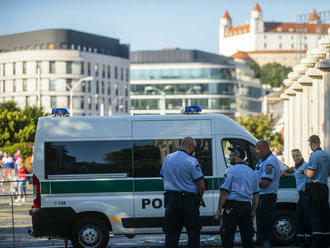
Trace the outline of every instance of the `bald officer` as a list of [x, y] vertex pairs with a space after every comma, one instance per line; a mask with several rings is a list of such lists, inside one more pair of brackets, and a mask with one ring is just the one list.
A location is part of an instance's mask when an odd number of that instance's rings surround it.
[[312, 231], [312, 248], [325, 248], [330, 246], [329, 242], [330, 230], [330, 213], [328, 199], [329, 190], [327, 184], [330, 167], [330, 158], [327, 152], [324, 151], [320, 146], [320, 139], [317, 135], [313, 135], [308, 139], [310, 148], [313, 152], [310, 156], [308, 164], [306, 170], [302, 170], [302, 174], [306, 175], [309, 179], [306, 185], [307, 198], [309, 210], [310, 223]]
[[214, 218], [220, 219], [222, 209], [224, 206], [223, 217], [223, 223], [220, 229], [220, 232], [223, 248], [232, 248], [235, 234], [237, 226], [239, 226], [241, 237], [243, 247], [253, 248], [254, 246], [253, 240], [254, 232], [252, 220], [255, 215], [255, 211], [258, 204], [259, 192], [258, 180], [253, 170], [248, 165], [244, 163], [245, 153], [244, 148], [238, 146], [231, 148], [227, 148], [231, 151], [229, 159], [232, 166], [226, 170], [224, 182], [221, 187], [218, 208]]
[[202, 171], [198, 161], [192, 155], [196, 147], [196, 141], [191, 137], [185, 137], [181, 143], [181, 149], [178, 151], [167, 155], [163, 163], [160, 174], [163, 178], [165, 193], [165, 221], [164, 225], [165, 239], [165, 247], [169, 248], [178, 247], [181, 232], [183, 227], [185, 227], [188, 235], [188, 248], [196, 248], [200, 246], [200, 228], [201, 228], [199, 207], [200, 205], [200, 200], [203, 195], [205, 188]]
[[256, 152], [261, 158], [259, 162], [256, 166], [255, 172], [259, 182], [260, 191], [259, 194], [259, 204], [256, 213], [257, 233], [257, 237], [261, 242], [263, 248], [267, 248], [272, 247], [272, 217], [276, 209], [276, 205], [277, 193], [279, 185], [280, 175], [280, 166], [279, 161], [276, 157], [271, 151], [269, 145], [266, 141], [262, 140], [256, 143]]

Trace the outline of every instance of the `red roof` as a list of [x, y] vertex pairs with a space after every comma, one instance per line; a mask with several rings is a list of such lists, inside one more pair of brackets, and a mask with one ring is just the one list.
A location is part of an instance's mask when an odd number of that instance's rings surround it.
[[[330, 24], [320, 24], [304, 23], [300, 24], [296, 23], [280, 22], [265, 22], [264, 25], [264, 32], [267, 33], [300, 33], [305, 34], [312, 33], [327, 34], [328, 32], [328, 28], [330, 28]], [[247, 24], [243, 25], [229, 28], [228, 33], [227, 31], [226, 36], [233, 36], [251, 32], [250, 31], [250, 24]]]
[[229, 15], [228, 11], [225, 11], [225, 12], [222, 18], [225, 19], [231, 19], [230, 15]]
[[240, 51], [238, 51], [232, 55], [231, 56], [232, 58], [239, 59], [253, 60], [246, 52]]
[[320, 18], [317, 13], [316, 9], [313, 9], [312, 12], [309, 17], [308, 21], [320, 20]]
[[249, 51], [245, 53], [252, 54], [259, 54], [274, 53], [303, 53], [307, 52], [305, 50], [301, 51], [293, 50], [260, 50], [256, 51]]
[[255, 7], [254, 5], [253, 11], [256, 11], [261, 12], [261, 9], [258, 3], [256, 3]]

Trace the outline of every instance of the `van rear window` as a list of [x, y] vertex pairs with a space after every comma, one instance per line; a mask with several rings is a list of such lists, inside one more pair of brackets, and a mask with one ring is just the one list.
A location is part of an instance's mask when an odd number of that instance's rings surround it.
[[[158, 177], [162, 163], [167, 154], [177, 151], [180, 147], [181, 139], [160, 139], [158, 140], [113, 141], [84, 141], [50, 142], [45, 142], [45, 168], [46, 176], [51, 175], [68, 175], [91, 174], [116, 174], [122, 177]], [[199, 160], [204, 176], [212, 176], [212, 144], [211, 139], [196, 139], [197, 146], [195, 150], [195, 157]]]

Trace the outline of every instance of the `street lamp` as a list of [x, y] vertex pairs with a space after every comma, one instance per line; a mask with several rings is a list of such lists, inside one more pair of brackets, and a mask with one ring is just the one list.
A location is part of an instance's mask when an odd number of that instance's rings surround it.
[[72, 117], [73, 115], [73, 94], [75, 89], [82, 84], [83, 81], [89, 81], [93, 80], [93, 77], [91, 76], [87, 77], [80, 78], [78, 81], [73, 82], [72, 86], [69, 87], [70, 91], [70, 113]]
[[156, 91], [161, 94], [162, 98], [161, 96], [160, 103], [160, 113], [161, 115], [165, 115], [166, 111], [166, 102], [165, 104], [166, 93], [163, 91], [159, 89], [152, 86], [146, 86], [145, 89], [145, 91], [149, 91], [153, 90]]

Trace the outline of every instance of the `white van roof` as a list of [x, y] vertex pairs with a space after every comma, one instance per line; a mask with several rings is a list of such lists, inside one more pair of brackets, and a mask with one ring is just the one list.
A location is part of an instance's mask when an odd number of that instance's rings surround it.
[[155, 136], [162, 137], [182, 137], [189, 135], [196, 137], [204, 137], [216, 134], [237, 135], [247, 137], [256, 141], [245, 129], [230, 118], [222, 114], [177, 114], [173, 115], [156, 115], [114, 116], [84, 116], [62, 117], [43, 117], [39, 118], [36, 138], [47, 139], [79, 138], [97, 137], [101, 138], [118, 137], [147, 137], [151, 138]]

